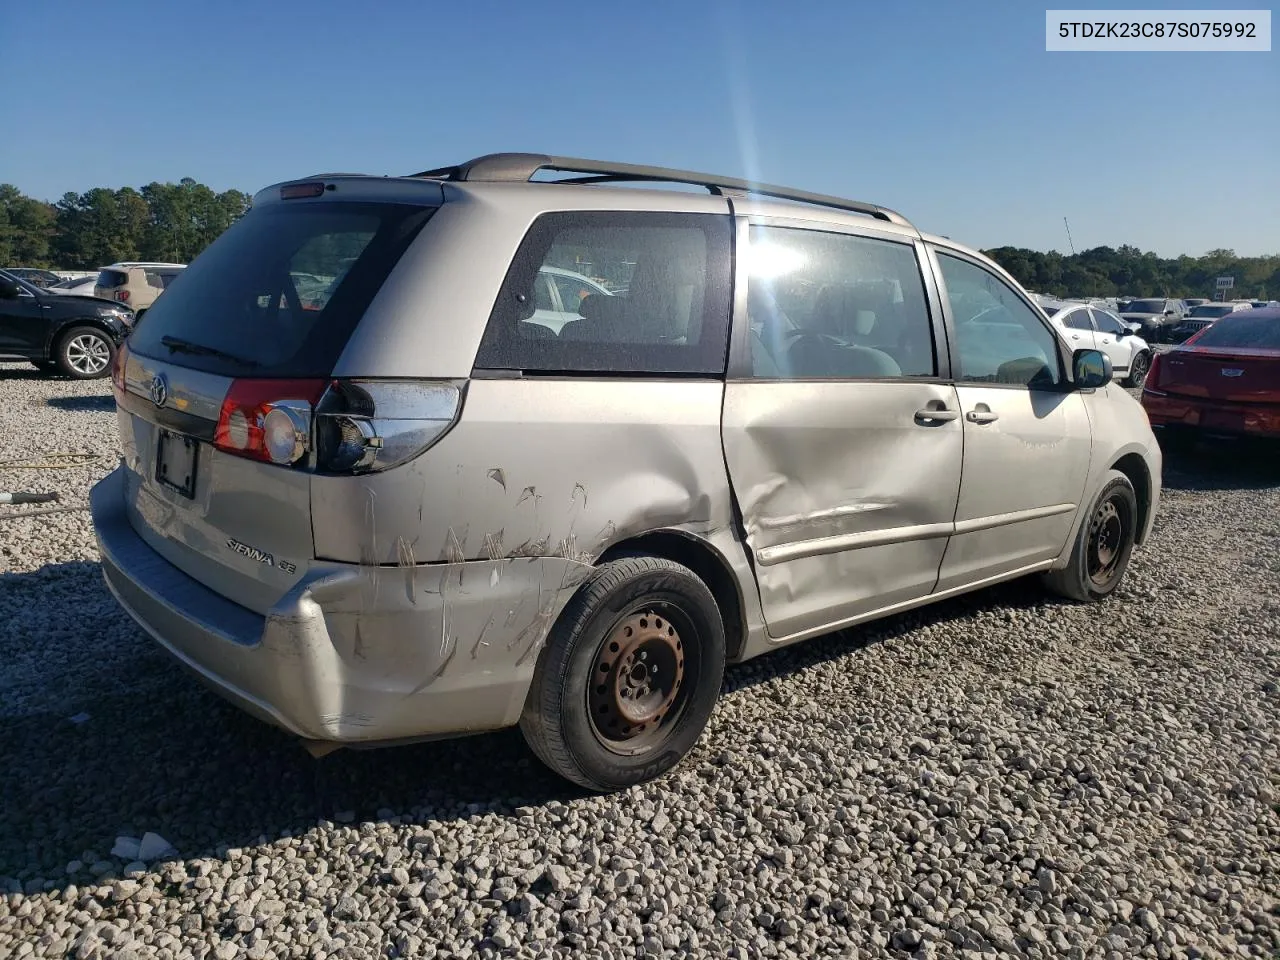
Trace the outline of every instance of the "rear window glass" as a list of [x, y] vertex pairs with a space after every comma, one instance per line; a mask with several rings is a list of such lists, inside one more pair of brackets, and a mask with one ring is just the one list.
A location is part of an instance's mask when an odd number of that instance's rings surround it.
[[[722, 375], [725, 369], [730, 303], [730, 217], [717, 215], [628, 212], [576, 212], [544, 215], [533, 224], [508, 272], [478, 352], [476, 368], [550, 373], [617, 373], [693, 375]], [[550, 275], [569, 282], [557, 284], [562, 310], [548, 310], [542, 285], [551, 267], [558, 270]]]
[[221, 375], [312, 377], [328, 375], [367, 306], [434, 208], [391, 204], [285, 203], [258, 208], [233, 225], [179, 275], [183, 278], [148, 310], [145, 324], [138, 325], [130, 339], [130, 350]]
[[128, 276], [126, 272], [115, 270], [102, 270], [99, 274], [95, 285], [103, 287], [112, 287], [124, 285], [128, 282]]
[[1224, 316], [1232, 312], [1234, 308], [1230, 306], [1195, 306], [1188, 315], [1193, 318], [1215, 318]]
[[1280, 349], [1280, 317], [1250, 317], [1238, 313], [1224, 317], [1206, 329], [1196, 340], [1193, 346], [1202, 347]]

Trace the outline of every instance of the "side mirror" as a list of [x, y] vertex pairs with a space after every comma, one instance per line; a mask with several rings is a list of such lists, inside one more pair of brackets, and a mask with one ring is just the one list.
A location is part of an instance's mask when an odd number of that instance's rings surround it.
[[1105, 386], [1113, 380], [1113, 367], [1109, 358], [1102, 351], [1085, 349], [1075, 351], [1073, 355], [1073, 380], [1077, 389], [1097, 389]]
[[1117, 337], [1122, 338], [1129, 336], [1133, 333], [1129, 328], [1122, 327], [1116, 334]]
[[1164, 316], [1174, 316], [1176, 312], [1173, 308], [1167, 308], [1164, 312]]
[[5, 299], [12, 299], [16, 298], [20, 295], [21, 289], [17, 283], [8, 279], [0, 278], [0, 298]]

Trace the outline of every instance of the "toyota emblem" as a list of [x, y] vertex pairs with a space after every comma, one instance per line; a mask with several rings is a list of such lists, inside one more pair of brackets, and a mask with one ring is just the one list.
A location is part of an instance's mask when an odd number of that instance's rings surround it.
[[168, 391], [166, 379], [163, 374], [158, 373], [153, 378], [150, 387], [150, 398], [156, 407], [163, 407], [167, 400]]

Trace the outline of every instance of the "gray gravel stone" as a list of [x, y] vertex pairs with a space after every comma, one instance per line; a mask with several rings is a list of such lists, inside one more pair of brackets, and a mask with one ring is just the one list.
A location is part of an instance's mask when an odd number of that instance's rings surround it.
[[[194, 683], [123, 615], [103, 585], [87, 514], [73, 511], [0, 523], [0, 868], [0, 956], [169, 957], [577, 956], [942, 957], [954, 954], [1083, 957], [1272, 956], [1280, 947], [1275, 916], [1276, 770], [1280, 769], [1280, 465], [1232, 448], [1168, 460], [1162, 519], [1116, 596], [1099, 607], [1050, 601], [1033, 581], [1009, 584], [732, 667], [703, 743], [669, 778], [609, 797], [582, 797], [542, 772], [513, 734], [311, 760], [286, 737], [243, 715]], [[20, 365], [0, 364], [0, 489], [57, 489], [75, 507], [119, 455], [108, 383], [34, 379]], [[63, 470], [15, 470], [7, 461], [66, 451], [99, 457]], [[148, 834], [182, 853], [167, 863], [140, 856]]]

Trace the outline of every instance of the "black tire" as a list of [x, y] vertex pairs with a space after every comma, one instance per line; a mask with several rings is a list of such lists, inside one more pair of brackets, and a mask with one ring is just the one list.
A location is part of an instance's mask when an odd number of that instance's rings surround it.
[[76, 326], [62, 334], [55, 349], [55, 358], [58, 369], [66, 375], [74, 379], [92, 379], [109, 376], [116, 353], [116, 346], [109, 336], [98, 328], [87, 326]]
[[1123, 386], [1130, 388], [1142, 388], [1150, 369], [1151, 361], [1151, 353], [1147, 351], [1142, 351], [1132, 358], [1129, 374], [1123, 382]]
[[[664, 558], [640, 555], [616, 559], [598, 567], [570, 600], [551, 631], [535, 672], [520, 723], [525, 740], [543, 763], [565, 779], [595, 792], [611, 792], [659, 777], [678, 764], [699, 740], [719, 694], [726, 656], [724, 625], [716, 601], [707, 586], [690, 569]], [[623, 714], [627, 711], [658, 710], [644, 723]], [[643, 675], [638, 693], [633, 686], [637, 673]]]
[[1118, 587], [1128, 566], [1134, 547], [1138, 516], [1137, 497], [1129, 480], [1121, 471], [1109, 470], [1104, 480], [1101, 490], [1090, 505], [1076, 539], [1068, 565], [1064, 569], [1049, 571], [1042, 576], [1048, 590], [1067, 598], [1081, 602], [1098, 602], [1110, 596]]

